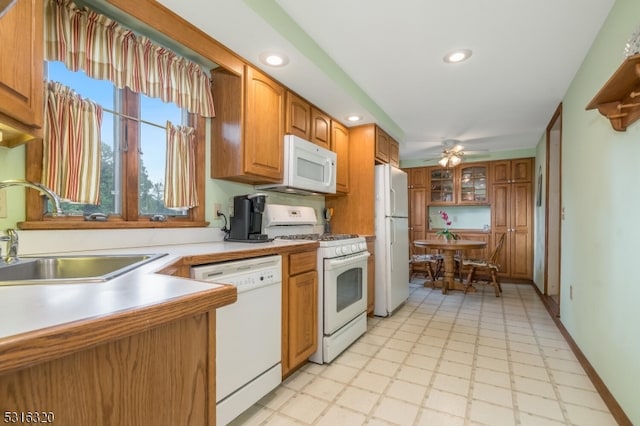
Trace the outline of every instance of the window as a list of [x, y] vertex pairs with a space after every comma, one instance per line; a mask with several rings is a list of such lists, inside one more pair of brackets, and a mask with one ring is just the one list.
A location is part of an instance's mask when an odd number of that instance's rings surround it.
[[[68, 87], [83, 98], [98, 104], [96, 118], [102, 108], [102, 121], [100, 127], [92, 126], [92, 151], [84, 150], [85, 139], [78, 133], [68, 132], [61, 137], [58, 130], [84, 126], [73, 111], [68, 121], [63, 120], [54, 107], [47, 116], [51, 138], [47, 139], [48, 154], [43, 157], [43, 144], [30, 144], [27, 148], [27, 179], [38, 181], [54, 178], [54, 185], [89, 185], [96, 190], [91, 197], [68, 196], [73, 199], [95, 201], [98, 190], [94, 164], [100, 168], [99, 201], [98, 205], [64, 202], [65, 217], [54, 217], [47, 214], [52, 208], [34, 190], [27, 194], [27, 222], [22, 224], [23, 229], [54, 228], [204, 226], [204, 189], [205, 174], [204, 129], [205, 117], [213, 117], [213, 107], [207, 74], [197, 65], [104, 17], [85, 9], [77, 9], [72, 2], [47, 0], [45, 10], [45, 54], [48, 79]], [[77, 178], [84, 166], [68, 166], [74, 159], [85, 158], [84, 153], [93, 152], [90, 179]], [[195, 207], [167, 208], [164, 203], [165, 187], [169, 182], [166, 194], [171, 204]], [[109, 217], [107, 221], [87, 221], [95, 212]], [[175, 166], [169, 169], [165, 177], [167, 155]], [[114, 55], [121, 68], [116, 68], [108, 55]], [[69, 180], [65, 171], [79, 170]], [[58, 141], [67, 140], [79, 141], [67, 146]], [[159, 216], [167, 221], [149, 221]], [[160, 99], [176, 101], [182, 107]], [[99, 144], [101, 153], [100, 162], [97, 157]], [[168, 155], [167, 137], [171, 139]], [[172, 125], [170, 133], [167, 128], [169, 121]]]
[[[164, 206], [163, 200], [166, 153], [166, 121], [170, 121], [175, 125], [189, 125], [197, 129], [198, 146], [202, 151], [196, 166], [201, 172], [197, 183], [200, 199], [204, 200], [204, 119], [192, 114], [172, 103], [166, 103], [158, 99], [135, 93], [128, 89], [117, 89], [110, 81], [91, 79], [81, 71], [75, 72], [68, 70], [61, 62], [47, 62], [47, 79], [57, 81], [70, 87], [80, 95], [96, 102], [103, 107], [101, 134], [102, 156], [101, 160], [100, 205], [94, 205], [63, 202], [64, 218], [43, 216], [41, 202], [28, 202], [28, 220], [45, 220], [44, 225], [26, 224], [25, 228], [36, 227], [57, 228], [76, 227], [80, 220], [87, 224], [82, 227], [120, 227], [125, 222], [137, 222], [142, 228], [146, 224], [161, 225], [149, 219], [155, 215], [163, 215], [167, 220], [163, 226], [187, 226], [189, 221], [195, 225], [204, 225], [204, 205], [189, 209], [169, 209]], [[41, 169], [41, 154], [28, 151], [29, 163], [28, 173], [33, 180], [40, 181]], [[101, 213], [108, 216], [108, 222], [85, 222], [85, 217], [93, 213]], [[52, 206], [47, 201], [46, 212], [52, 211]]]

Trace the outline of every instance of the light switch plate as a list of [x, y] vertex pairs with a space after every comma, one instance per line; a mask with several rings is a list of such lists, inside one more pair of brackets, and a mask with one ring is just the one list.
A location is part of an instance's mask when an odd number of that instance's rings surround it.
[[4, 189], [0, 189], [0, 218], [7, 218], [7, 208], [6, 193]]

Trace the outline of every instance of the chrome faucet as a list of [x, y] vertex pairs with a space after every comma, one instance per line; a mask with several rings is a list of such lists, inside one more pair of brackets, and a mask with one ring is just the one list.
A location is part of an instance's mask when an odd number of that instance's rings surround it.
[[21, 186], [31, 188], [41, 192], [50, 199], [53, 205], [55, 210], [52, 214], [54, 216], [62, 216], [64, 215], [63, 211], [61, 207], [61, 200], [59, 196], [49, 188], [44, 185], [40, 183], [17, 179], [9, 179], [11, 180], [0, 181], [0, 189], [13, 186]]
[[7, 253], [6, 257], [2, 258], [1, 249], [0, 252], [0, 263], [4, 262], [8, 264], [14, 262], [18, 260], [18, 235], [15, 229], [9, 229], [5, 230], [7, 235], [0, 236], [0, 241], [8, 242], [7, 248]]

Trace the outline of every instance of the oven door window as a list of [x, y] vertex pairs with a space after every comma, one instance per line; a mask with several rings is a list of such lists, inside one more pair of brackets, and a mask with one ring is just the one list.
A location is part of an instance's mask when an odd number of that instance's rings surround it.
[[344, 272], [337, 276], [337, 285], [336, 312], [340, 313], [346, 308], [363, 299], [363, 272], [362, 268], [353, 268]]

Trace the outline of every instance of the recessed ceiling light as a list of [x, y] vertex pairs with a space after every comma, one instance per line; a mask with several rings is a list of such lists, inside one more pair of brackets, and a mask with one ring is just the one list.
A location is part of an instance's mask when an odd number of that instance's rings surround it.
[[358, 115], [351, 115], [346, 118], [348, 122], [356, 122], [362, 120], [362, 117]]
[[278, 67], [286, 65], [289, 61], [288, 57], [284, 54], [273, 52], [263, 52], [259, 57], [262, 63], [271, 66]]
[[472, 51], [468, 49], [461, 49], [459, 50], [453, 51], [444, 56], [443, 60], [447, 63], [456, 63], [461, 62], [467, 59], [472, 55]]

